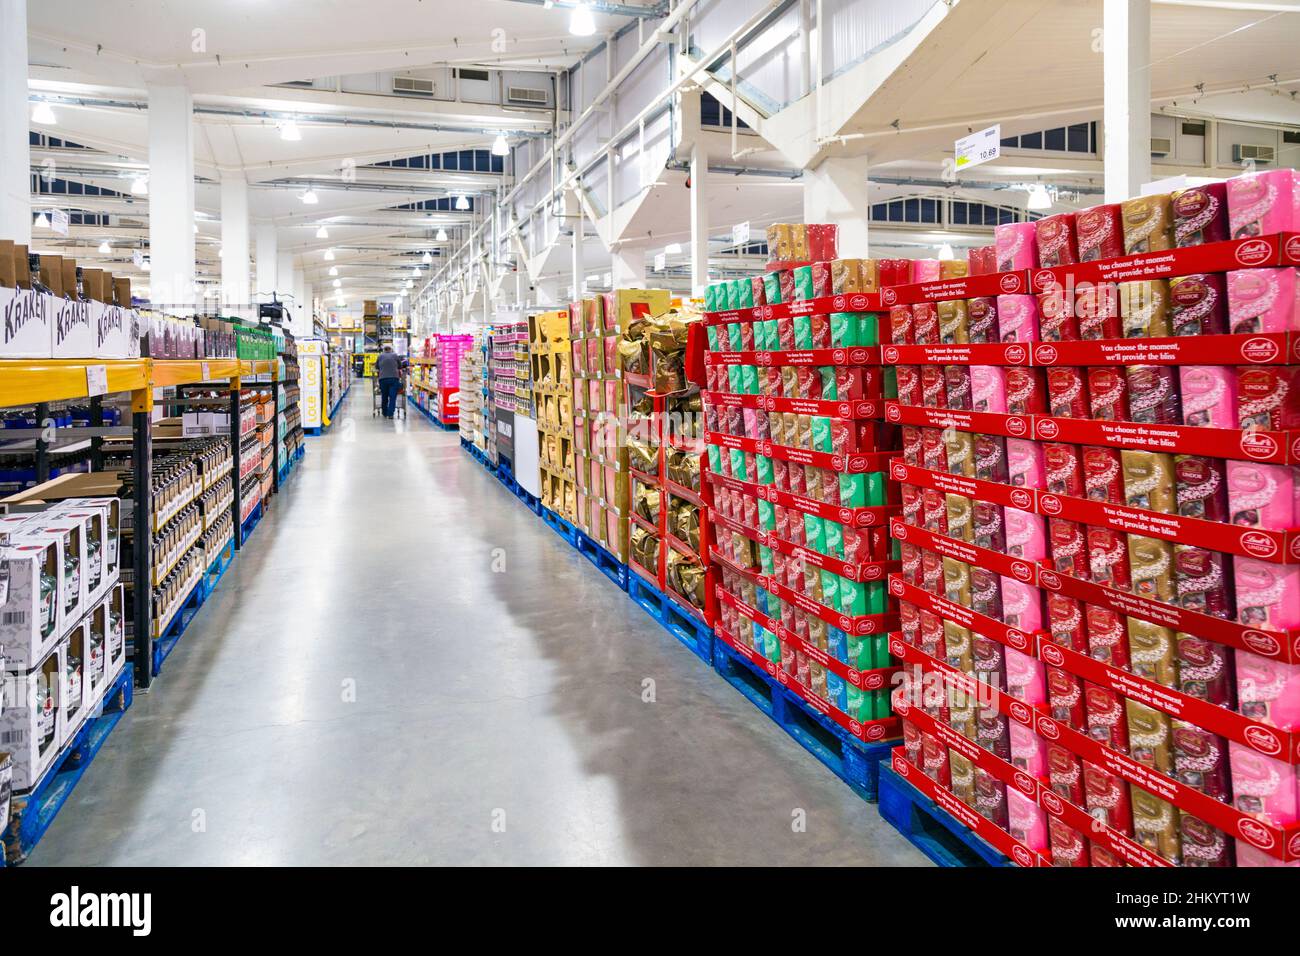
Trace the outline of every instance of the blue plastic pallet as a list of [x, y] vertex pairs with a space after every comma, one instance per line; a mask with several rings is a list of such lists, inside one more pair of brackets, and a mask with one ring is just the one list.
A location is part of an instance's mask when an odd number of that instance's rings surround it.
[[133, 666], [128, 662], [106, 692], [99, 714], [90, 717], [30, 793], [13, 795], [10, 814], [3, 836], [5, 861], [9, 864], [19, 864], [26, 860], [46, 832], [112, 731], [133, 701]]
[[408, 404], [413, 407], [433, 425], [445, 431], [459, 431], [459, 423], [444, 423], [432, 413], [416, 402], [408, 394], [407, 399]]
[[749, 662], [718, 636], [713, 642], [713, 663], [719, 674], [866, 801], [875, 801], [878, 797], [883, 764], [887, 764], [895, 742], [866, 743], [853, 736], [837, 724], [811, 708], [797, 695], [783, 688], [766, 668]]
[[552, 510], [543, 506], [540, 511], [540, 515], [543, 521], [572, 547], [577, 548], [578, 529], [575, 525]]
[[621, 562], [596, 541], [579, 529], [575, 528], [576, 538], [576, 546], [579, 552], [590, 561], [608, 578], [623, 590], [627, 590], [630, 572], [626, 564]]
[[241, 525], [241, 544], [249, 539], [253, 531], [260, 522], [264, 512], [264, 501], [259, 501], [247, 518]]
[[713, 665], [713, 633], [707, 624], [684, 608], [672, 597], [652, 585], [638, 573], [632, 572], [628, 578], [628, 592], [633, 601], [644, 610], [665, 629], [690, 649], [707, 664]]
[[963, 824], [902, 778], [888, 766], [880, 768], [879, 787], [879, 808], [881, 816], [937, 866], [948, 867], [1012, 866], [1011, 861], [968, 829]]

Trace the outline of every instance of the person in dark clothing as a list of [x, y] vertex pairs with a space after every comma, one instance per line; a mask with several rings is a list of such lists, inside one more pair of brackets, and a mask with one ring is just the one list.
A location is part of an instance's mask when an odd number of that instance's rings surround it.
[[403, 360], [392, 351], [391, 346], [385, 346], [375, 363], [375, 372], [381, 392], [381, 408], [384, 418], [390, 419], [394, 417], [397, 393], [398, 395]]

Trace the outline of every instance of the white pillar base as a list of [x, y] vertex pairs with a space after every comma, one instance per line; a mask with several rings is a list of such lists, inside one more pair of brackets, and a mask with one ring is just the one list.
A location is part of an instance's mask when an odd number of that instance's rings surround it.
[[708, 176], [706, 151], [698, 141], [692, 146], [690, 164], [690, 183], [689, 198], [691, 233], [691, 287], [693, 296], [703, 297], [704, 288], [710, 281], [708, 258], [709, 254], [709, 220], [707, 203]]
[[1141, 187], [1152, 180], [1149, 138], [1151, 133], [1150, 40], [1150, 0], [1104, 0], [1103, 15], [1104, 136], [1105, 202], [1115, 203], [1140, 195]]
[[617, 289], [646, 288], [646, 248], [642, 245], [631, 245], [625, 244], [611, 252], [611, 270], [612, 288]]
[[833, 223], [838, 225], [838, 248], [841, 256], [847, 258], [864, 258], [869, 256], [868, 241], [870, 205], [866, 160], [862, 157], [827, 158], [814, 169], [805, 169], [802, 176], [804, 217], [805, 223]]

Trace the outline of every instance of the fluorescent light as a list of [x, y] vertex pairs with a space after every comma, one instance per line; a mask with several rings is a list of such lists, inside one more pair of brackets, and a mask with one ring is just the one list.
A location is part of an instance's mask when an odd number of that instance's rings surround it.
[[1045, 210], [1052, 208], [1052, 200], [1045, 186], [1041, 184], [1032, 184], [1028, 190], [1028, 195], [1027, 208], [1033, 210]]
[[48, 102], [42, 101], [37, 103], [33, 109], [31, 116], [31, 122], [42, 125], [57, 125], [57, 117]]
[[333, 280], [332, 285], [335, 288], [341, 288], [341, 280], [337, 278]]
[[138, 175], [132, 180], [131, 191], [132, 195], [144, 196], [148, 196], [148, 182], [146, 177], [142, 175]]
[[295, 120], [291, 119], [280, 124], [280, 138], [285, 141], [300, 141], [302, 137]]
[[35, 227], [38, 228], [46, 229], [50, 228], [50, 221], [46, 213], [42, 211], [38, 215], [35, 221]]
[[504, 133], [498, 133], [493, 142], [491, 149], [493, 155], [505, 157], [509, 154], [509, 145]]
[[422, 257], [422, 262], [429, 265], [432, 261], [432, 256], [430, 252], [426, 251]]
[[938, 253], [938, 258], [941, 260], [954, 260], [954, 251], [952, 245], [946, 242], [940, 246]]
[[422, 270], [418, 267], [412, 269], [412, 277], [418, 277], [422, 274]]
[[666, 245], [663, 252], [668, 255], [677, 255], [682, 253], [683, 249], [680, 243], [673, 242]]
[[318, 239], [327, 239], [329, 235], [327, 228], [322, 224], [315, 233], [315, 237]]
[[110, 254], [112, 250], [110, 245], [106, 240], [101, 242], [98, 248], [98, 252], [101, 254]]
[[338, 275], [338, 270], [336, 266], [331, 266], [329, 270], [328, 275], [332, 277]]
[[454, 208], [461, 211], [468, 210], [470, 207], [467, 197], [463, 194], [458, 196], [455, 201]]
[[584, 0], [580, 0], [572, 10], [569, 25], [569, 31], [572, 35], [582, 37], [591, 36], [595, 31], [595, 25], [590, 8]]
[[312, 205], [318, 203], [318, 198], [313, 189], [309, 188], [302, 194], [301, 199], [304, 204]]
[[435, 237], [435, 241], [440, 242], [444, 242], [448, 241], [448, 236], [446, 230], [440, 227]]
[[333, 248], [331, 247], [326, 250], [323, 257], [325, 261], [333, 261], [335, 257]]

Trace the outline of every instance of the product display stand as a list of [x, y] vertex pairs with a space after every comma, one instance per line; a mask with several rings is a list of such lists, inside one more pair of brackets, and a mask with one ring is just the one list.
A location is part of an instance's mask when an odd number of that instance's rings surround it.
[[556, 310], [532, 315], [529, 319], [529, 346], [538, 439], [542, 508], [573, 528], [577, 517], [576, 478], [573, 448], [573, 379], [570, 355], [569, 312]]

